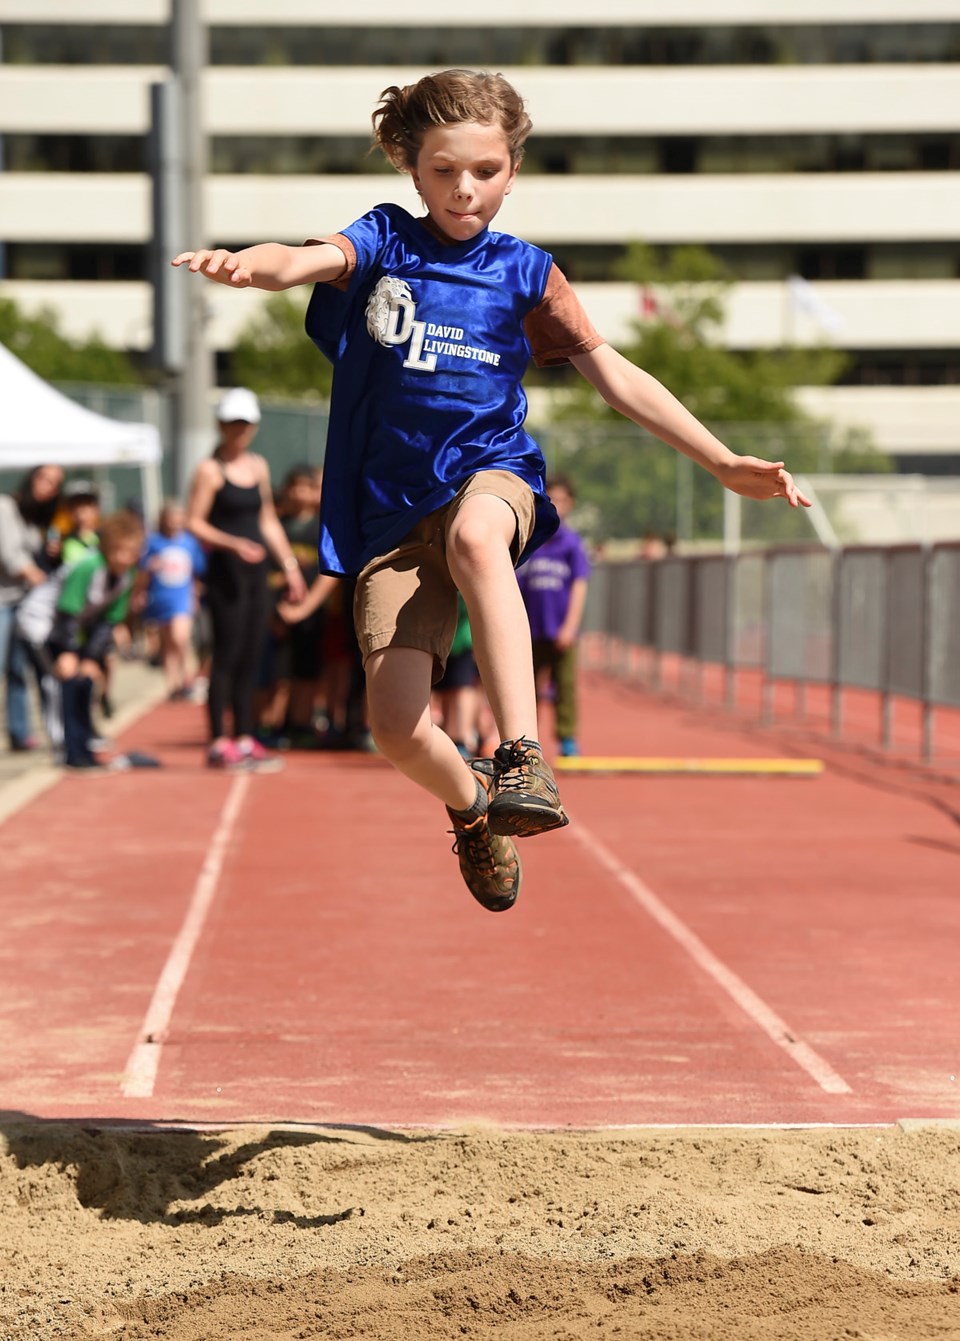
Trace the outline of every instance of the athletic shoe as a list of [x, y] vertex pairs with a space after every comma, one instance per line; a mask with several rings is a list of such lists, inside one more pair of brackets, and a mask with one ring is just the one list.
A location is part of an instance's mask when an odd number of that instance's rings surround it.
[[217, 745], [210, 746], [206, 756], [206, 762], [208, 767], [220, 769], [233, 770], [243, 769], [246, 765], [245, 757], [233, 741], [225, 741]]
[[109, 767], [91, 756], [81, 756], [67, 761], [63, 765], [65, 772], [70, 776], [96, 777], [107, 776], [110, 771]]
[[16, 753], [22, 753], [38, 751], [41, 747], [41, 743], [39, 739], [33, 736], [29, 736], [24, 739], [11, 739], [10, 744], [10, 751]]
[[578, 743], [574, 737], [568, 736], [558, 738], [558, 752], [561, 757], [578, 757], [580, 754]]
[[240, 755], [239, 767], [258, 773], [268, 773], [277, 772], [283, 769], [284, 762], [272, 754], [256, 739], [251, 738], [241, 742], [237, 742], [235, 746]]
[[493, 793], [488, 812], [489, 827], [493, 833], [520, 837], [531, 836], [564, 826], [569, 822], [561, 804], [553, 772], [545, 760], [539, 745], [524, 738], [503, 742], [494, 753]]
[[[454, 843], [452, 849], [458, 856], [461, 875], [470, 893], [487, 910], [493, 912], [506, 911], [515, 903], [520, 890], [522, 871], [519, 855], [512, 840], [492, 833], [488, 827], [486, 814], [468, 824], [448, 808], [447, 812], [453, 824]], [[471, 768], [489, 794], [494, 772], [492, 760], [479, 759], [470, 761]]]

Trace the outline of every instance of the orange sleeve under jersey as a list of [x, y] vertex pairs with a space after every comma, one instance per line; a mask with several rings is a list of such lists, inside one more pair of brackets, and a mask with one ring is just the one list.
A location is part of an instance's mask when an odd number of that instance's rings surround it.
[[606, 343], [594, 327], [562, 271], [554, 263], [549, 273], [542, 300], [525, 318], [524, 327], [537, 366], [546, 367], [564, 363], [573, 355], [587, 353]]

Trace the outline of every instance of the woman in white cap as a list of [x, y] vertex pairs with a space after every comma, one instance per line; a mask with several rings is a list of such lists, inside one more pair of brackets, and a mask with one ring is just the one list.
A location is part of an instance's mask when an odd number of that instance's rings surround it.
[[[248, 450], [256, 434], [261, 415], [257, 397], [247, 388], [233, 388], [222, 395], [217, 412], [219, 440], [211, 457], [200, 463], [194, 476], [187, 507], [187, 527], [209, 550], [206, 585], [213, 637], [208, 702], [211, 736], [207, 757], [209, 766], [234, 769], [265, 767], [273, 760], [254, 737], [256, 681], [269, 612], [267, 550], [284, 572], [289, 600], [299, 602], [306, 593], [302, 573], [275, 511], [267, 461]], [[232, 714], [232, 734], [226, 731], [226, 713]]]

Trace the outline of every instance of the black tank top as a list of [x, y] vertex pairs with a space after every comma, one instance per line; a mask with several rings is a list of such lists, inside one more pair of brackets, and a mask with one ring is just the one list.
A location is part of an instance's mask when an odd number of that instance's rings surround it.
[[226, 475], [222, 463], [218, 461], [223, 477], [223, 484], [214, 497], [208, 518], [211, 525], [230, 535], [263, 543], [259, 520], [262, 501], [259, 484], [243, 486], [234, 483]]

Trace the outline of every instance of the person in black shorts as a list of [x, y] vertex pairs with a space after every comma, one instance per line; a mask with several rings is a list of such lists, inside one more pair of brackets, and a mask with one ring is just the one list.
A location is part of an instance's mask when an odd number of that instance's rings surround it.
[[[285, 575], [288, 598], [295, 603], [303, 599], [305, 586], [300, 567], [275, 512], [267, 462], [249, 450], [261, 418], [257, 397], [246, 388], [233, 388], [224, 394], [218, 406], [219, 441], [210, 458], [200, 463], [195, 473], [187, 507], [187, 527], [209, 551], [206, 587], [213, 639], [208, 700], [211, 739], [206, 758], [211, 767], [238, 769], [278, 765], [254, 736], [256, 680], [269, 611], [267, 551], [271, 553]], [[227, 731], [227, 713], [232, 719]]]

